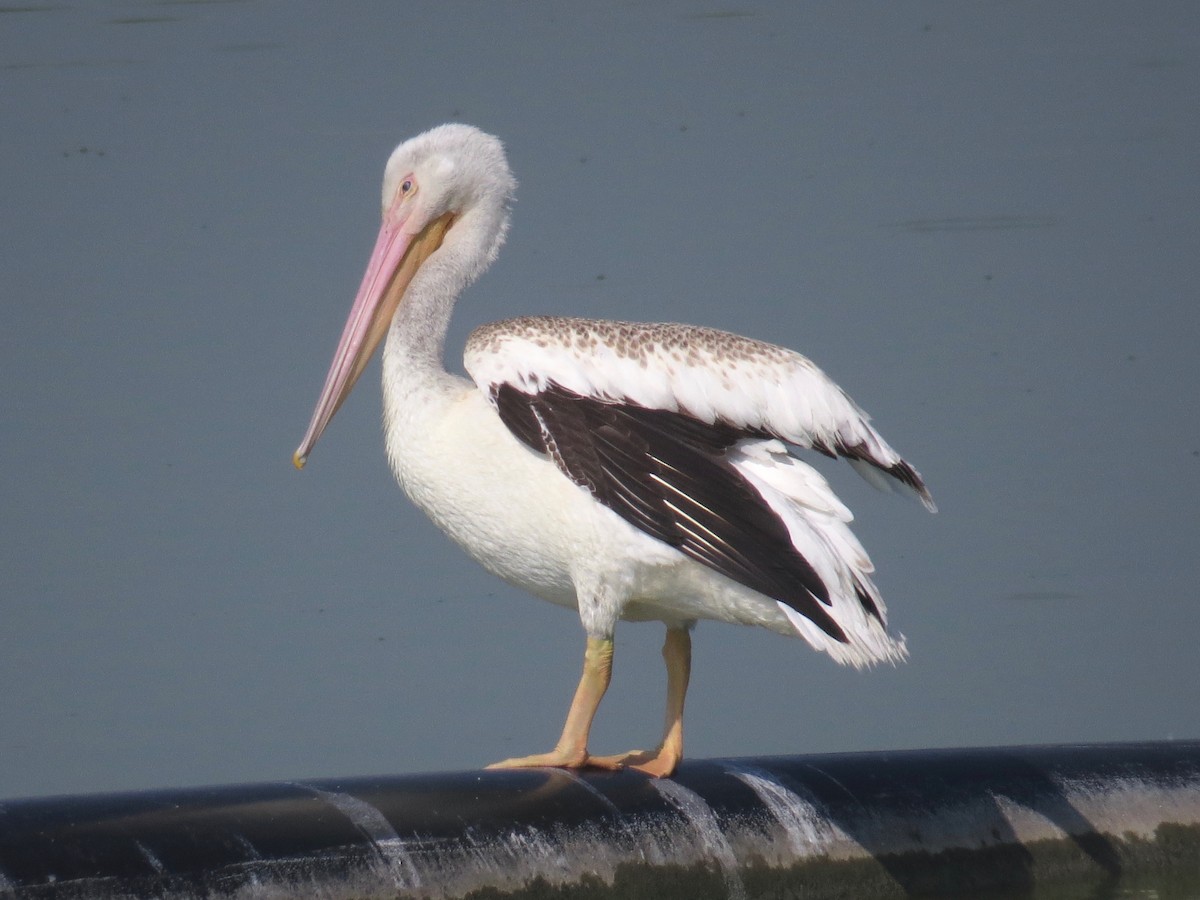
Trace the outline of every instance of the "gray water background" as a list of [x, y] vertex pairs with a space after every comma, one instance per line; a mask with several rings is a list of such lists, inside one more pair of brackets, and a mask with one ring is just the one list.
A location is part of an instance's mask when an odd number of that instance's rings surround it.
[[[397, 141], [446, 120], [468, 121], [503, 137], [521, 185], [510, 238], [498, 263], [462, 302], [448, 344], [452, 364], [470, 327], [495, 318], [535, 312], [697, 322], [768, 339], [804, 351], [844, 385], [928, 480], [942, 512], [874, 492], [841, 466], [821, 466], [851, 508], [912, 661], [870, 672], [843, 670], [799, 641], [712, 622], [698, 628], [686, 734], [690, 756], [1199, 737], [1200, 389], [1200, 5], [1164, 2], [542, 3], [113, 2], [0, 5], [0, 796], [472, 767], [553, 744], [579, 671], [583, 639], [576, 617], [494, 581], [441, 536], [393, 485], [382, 450], [376, 363], [300, 474], [288, 461], [307, 421], [377, 228], [381, 166]], [[601, 753], [654, 743], [664, 694], [657, 625], [619, 629], [615, 678], [592, 740]]]

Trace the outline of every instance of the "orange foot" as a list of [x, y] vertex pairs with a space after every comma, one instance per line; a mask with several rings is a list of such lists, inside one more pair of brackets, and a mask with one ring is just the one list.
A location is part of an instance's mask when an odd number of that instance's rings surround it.
[[621, 764], [611, 761], [617, 758], [592, 757], [585, 751], [561, 751], [557, 749], [548, 753], [508, 759], [488, 765], [486, 769], [500, 769], [544, 767], [566, 768], [570, 769], [593, 768], [612, 770], [621, 768]]
[[638, 750], [614, 756], [589, 758], [589, 765], [607, 769], [629, 768], [656, 778], [667, 777], [673, 774], [681, 759], [681, 754], [661, 747], [654, 751]]

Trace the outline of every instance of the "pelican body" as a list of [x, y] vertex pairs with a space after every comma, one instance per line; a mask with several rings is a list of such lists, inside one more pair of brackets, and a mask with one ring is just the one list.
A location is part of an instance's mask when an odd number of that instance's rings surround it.
[[[791, 350], [703, 326], [526, 316], [484, 325], [469, 336], [463, 357], [469, 380], [447, 372], [442, 361], [446, 331], [456, 298], [492, 263], [505, 237], [515, 184], [499, 140], [470, 126], [450, 123], [410, 139], [393, 151], [383, 177], [382, 227], [312, 419], [293, 461], [301, 466], [384, 337], [383, 386], [387, 455], [397, 479], [412, 501], [472, 557], [497, 576], [545, 600], [577, 610], [587, 637], [583, 672], [560, 739], [553, 751], [503, 761], [496, 766], [633, 767], [655, 776], [670, 775], [682, 757], [684, 702], [690, 670], [690, 631], [700, 618], [757, 626], [804, 640], [840, 662], [858, 666], [906, 658], [904, 639], [888, 630], [886, 606], [871, 578], [873, 564], [847, 525], [852, 517], [820, 474], [797, 456], [803, 449], [846, 459], [874, 485], [913, 492], [933, 511], [933, 502], [918, 472], [886, 444], [860, 408], [812, 362]], [[663, 738], [656, 749], [598, 758], [587, 751], [591, 722], [610, 680], [615, 626], [619, 619], [662, 621], [666, 627], [667, 705]]]

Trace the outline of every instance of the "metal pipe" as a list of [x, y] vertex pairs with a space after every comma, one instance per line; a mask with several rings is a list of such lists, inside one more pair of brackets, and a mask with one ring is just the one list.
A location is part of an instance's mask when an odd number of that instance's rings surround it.
[[991, 889], [1024, 894], [1039, 884], [1128, 885], [1147, 877], [1179, 887], [1179, 895], [1200, 895], [1200, 742], [916, 751], [688, 761], [672, 779], [654, 780], [637, 774], [527, 770], [343, 779], [0, 801], [0, 898], [212, 897], [436, 898], [530, 896], [563, 898], [846, 897], [965, 896]]

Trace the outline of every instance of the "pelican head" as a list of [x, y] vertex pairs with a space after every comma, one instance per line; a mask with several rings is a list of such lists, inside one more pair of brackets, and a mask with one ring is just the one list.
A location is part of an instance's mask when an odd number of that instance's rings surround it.
[[302, 468], [313, 447], [359, 377], [384, 336], [420, 268], [436, 254], [452, 257], [453, 291], [459, 291], [478, 276], [496, 256], [507, 228], [507, 210], [515, 185], [500, 140], [466, 124], [446, 124], [401, 143], [392, 153], [385, 168], [382, 192], [382, 226], [306, 434], [293, 456], [295, 467]]

